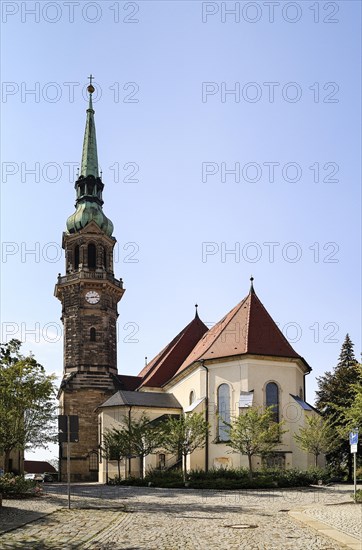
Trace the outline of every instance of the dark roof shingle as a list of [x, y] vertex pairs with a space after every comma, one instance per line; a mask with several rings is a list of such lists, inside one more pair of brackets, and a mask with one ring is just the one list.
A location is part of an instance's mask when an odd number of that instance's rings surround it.
[[99, 406], [100, 408], [118, 406], [131, 406], [163, 408], [183, 409], [172, 393], [152, 392], [124, 391], [120, 390]]

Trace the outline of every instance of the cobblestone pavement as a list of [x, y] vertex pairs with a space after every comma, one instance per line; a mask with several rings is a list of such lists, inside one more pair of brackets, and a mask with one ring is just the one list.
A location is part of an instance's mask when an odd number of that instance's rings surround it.
[[[330, 490], [319, 489], [221, 492], [214, 491], [170, 490], [150, 488], [89, 486], [75, 487], [71, 511], [63, 508], [66, 504], [65, 487], [55, 486], [50, 489], [52, 494], [37, 501], [20, 501], [24, 506], [19, 513], [24, 521], [27, 514], [33, 519], [32, 514], [52, 512], [42, 518], [0, 536], [0, 549], [45, 550], [149, 550], [218, 549], [277, 550], [281, 549], [334, 550], [345, 548], [343, 544], [327, 538], [289, 516], [288, 511], [296, 507], [307, 506], [310, 511], [323, 510], [330, 518], [339, 513], [339, 508], [352, 509], [349, 505], [339, 505], [343, 501], [349, 501], [349, 495], [337, 488]], [[5, 508], [0, 515], [0, 522], [5, 523], [8, 512], [8, 502], [16, 505], [18, 501], [4, 501]], [[339, 504], [336, 506], [323, 506], [327, 504]]]
[[336, 504], [328, 506], [324, 506], [312, 507], [305, 510], [304, 513], [309, 516], [336, 528], [344, 533], [351, 535], [362, 541], [362, 505], [355, 504], [351, 501], [343, 504]]

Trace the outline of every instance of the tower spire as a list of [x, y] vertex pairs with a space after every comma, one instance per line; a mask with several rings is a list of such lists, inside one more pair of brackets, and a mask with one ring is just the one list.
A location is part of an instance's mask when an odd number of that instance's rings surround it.
[[90, 83], [86, 90], [89, 92], [89, 105], [87, 111], [87, 117], [84, 137], [83, 146], [81, 166], [81, 174], [84, 178], [90, 175], [99, 178], [98, 157], [97, 153], [96, 132], [94, 118], [95, 111], [93, 110], [92, 95], [95, 90], [94, 86], [92, 84], [93, 76], [92, 73], [89, 77]]
[[77, 173], [77, 181], [75, 182], [76, 196], [76, 211], [67, 219], [67, 232], [72, 234], [84, 228], [89, 222], [94, 221], [99, 227], [103, 231], [110, 237], [113, 231], [113, 224], [105, 215], [102, 208], [103, 204], [102, 194], [104, 185], [99, 176], [99, 172], [94, 114], [92, 99], [92, 95], [95, 90], [92, 83], [93, 75], [89, 76], [90, 83], [87, 89], [89, 93], [89, 105], [87, 111], [87, 117], [83, 145], [82, 159], [80, 173]]

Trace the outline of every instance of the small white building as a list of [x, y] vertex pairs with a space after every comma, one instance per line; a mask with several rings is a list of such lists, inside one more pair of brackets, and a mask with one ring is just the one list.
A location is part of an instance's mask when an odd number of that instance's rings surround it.
[[[248, 407], [274, 407], [276, 421], [284, 420], [285, 431], [273, 456], [266, 460], [266, 464], [280, 467], [305, 469], [314, 464], [313, 456], [303, 451], [297, 446], [293, 436], [305, 423], [307, 417], [318, 412], [306, 402], [305, 376], [311, 372], [311, 367], [292, 347], [277, 326], [255, 293], [252, 278], [249, 294], [215, 325], [209, 330], [196, 313], [195, 318], [135, 377], [118, 375], [118, 380], [123, 388], [99, 407], [100, 445], [105, 431], [120, 424], [121, 418], [130, 415], [141, 415], [143, 411], [154, 421], [168, 415], [202, 411], [212, 427], [205, 448], [196, 450], [188, 459], [189, 469], [208, 469], [222, 467], [247, 467], [247, 457], [232, 451], [227, 445], [227, 432], [223, 420], [229, 421]], [[166, 468], [174, 464], [177, 458], [166, 455], [161, 449], [160, 453], [146, 457], [144, 468]], [[117, 474], [117, 462], [104, 460], [100, 465], [99, 480], [104, 482]], [[139, 475], [140, 469], [139, 459], [133, 459], [127, 464], [122, 464], [122, 476]], [[253, 457], [253, 468], [262, 466], [261, 457]], [[325, 457], [320, 457], [321, 466]]]

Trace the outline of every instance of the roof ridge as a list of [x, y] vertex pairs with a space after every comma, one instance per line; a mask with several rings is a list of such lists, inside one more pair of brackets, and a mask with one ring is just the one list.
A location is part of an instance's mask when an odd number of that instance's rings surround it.
[[284, 341], [293, 353], [294, 353], [300, 357], [300, 355], [296, 352], [287, 339], [281, 330], [278, 325], [274, 320], [264, 305], [255, 293], [254, 294], [254, 295], [262, 307], [265, 311], [268, 316], [277, 329], [279, 333], [282, 337]]
[[[143, 368], [137, 376], [144, 378], [148, 375], [153, 372], [154, 369], [158, 366], [159, 362], [165, 359], [174, 348], [176, 344], [178, 339], [182, 337], [184, 332], [188, 326], [184, 327], [171, 341], [167, 343], [157, 355], [152, 359], [151, 359], [150, 363]], [[144, 370], [144, 374], [141, 374]], [[151, 363], [154, 361], [154, 364]], [[146, 368], [149, 366], [149, 369]]]
[[[215, 328], [219, 325], [235, 310], [234, 314], [232, 315], [227, 323], [222, 329], [223, 332], [225, 329], [229, 324], [235, 316], [241, 307], [244, 303], [248, 296], [247, 296], [233, 308], [219, 321], [207, 332], [206, 332], [204, 336], [209, 335], [212, 331], [217, 329]], [[187, 367], [199, 360], [202, 355], [208, 351], [213, 344], [214, 344], [215, 340], [212, 340], [208, 346], [205, 349], [201, 351], [199, 356], [192, 361]], [[200, 342], [202, 339], [201, 337]]]
[[186, 358], [199, 340], [201, 339], [203, 334], [209, 330], [199, 317], [194, 317], [163, 349], [155, 358], [151, 360], [150, 368], [144, 368], [139, 375], [143, 379], [140, 383], [139, 387], [148, 386], [162, 386], [169, 378], [173, 376], [174, 372]]
[[[247, 298], [250, 296], [248, 313], [247, 317], [246, 330], [246, 341], [245, 339], [246, 347], [246, 352], [250, 351], [249, 350], [249, 336], [250, 322], [251, 304], [251, 300], [252, 298], [251, 291], [246, 298]], [[254, 290], [253, 295], [255, 295], [257, 297], [255, 292]]]

